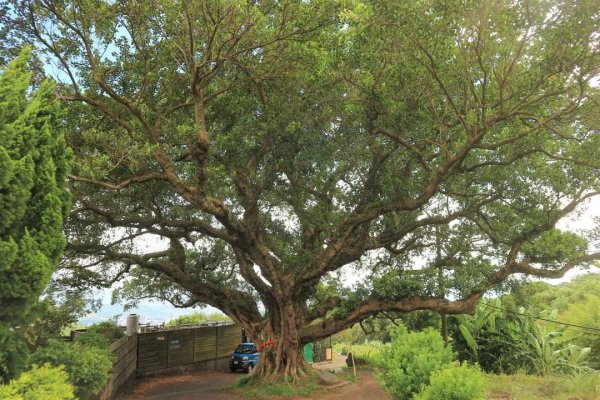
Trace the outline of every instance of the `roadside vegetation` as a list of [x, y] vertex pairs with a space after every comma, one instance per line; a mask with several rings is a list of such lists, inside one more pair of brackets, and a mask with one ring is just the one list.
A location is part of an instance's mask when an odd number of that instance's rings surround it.
[[102, 337], [100, 332], [90, 334], [80, 341], [69, 343], [58, 340], [62, 329], [73, 323], [94, 305], [86, 301], [86, 296], [74, 289], [58, 288], [50, 281], [66, 246], [66, 238], [62, 233], [63, 223], [67, 217], [71, 202], [65, 182], [72, 159], [72, 152], [66, 145], [64, 127], [64, 111], [55, 97], [56, 86], [51, 80], [37, 81], [28, 66], [36, 61], [31, 47], [25, 47], [14, 60], [6, 65], [0, 65], [0, 352], [0, 398], [4, 400], [39, 399], [66, 400], [75, 398], [86, 399], [103, 388], [112, 365], [112, 356], [108, 349], [109, 338]]
[[406, 316], [389, 315], [365, 321], [335, 337], [334, 350], [343, 355], [353, 353], [355, 359], [367, 362], [374, 370], [376, 376], [392, 395], [394, 399], [403, 400], [447, 399], [464, 400], [488, 399], [547, 400], [596, 400], [600, 398], [600, 376], [597, 349], [600, 344], [599, 319], [592, 319], [595, 310], [590, 307], [600, 300], [600, 274], [587, 274], [562, 285], [554, 286], [539, 282], [515, 285], [508, 294], [492, 299], [484, 299], [478, 306], [474, 315], [448, 316], [449, 342], [446, 347], [441, 330], [440, 316], [432, 313], [423, 313], [421, 322], [428, 321], [429, 326], [415, 326], [413, 319], [402, 321]]
[[288, 397], [309, 397], [314, 395], [320, 391], [320, 387], [318, 383], [319, 378], [316, 373], [310, 375], [308, 379], [303, 380], [301, 384], [290, 384], [290, 382], [271, 382], [259, 384], [257, 377], [254, 375], [248, 375], [238, 378], [231, 389], [232, 391], [246, 399], [258, 399]]
[[600, 372], [582, 374], [555, 376], [551, 375], [547, 376], [539, 376], [522, 373], [518, 373], [509, 375], [501, 374], [487, 374], [485, 378], [486, 381], [487, 393], [486, 399], [491, 400], [511, 399], [526, 400], [570, 400], [574, 399], [589, 400], [596, 400], [600, 398]]

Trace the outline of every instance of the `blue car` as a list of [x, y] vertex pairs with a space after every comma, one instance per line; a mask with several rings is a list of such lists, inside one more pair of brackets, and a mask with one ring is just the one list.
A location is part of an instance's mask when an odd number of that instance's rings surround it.
[[229, 361], [229, 367], [231, 372], [234, 372], [239, 369], [242, 369], [248, 372], [251, 372], [258, 362], [260, 355], [254, 343], [249, 342], [245, 343], [242, 343], [237, 346]]

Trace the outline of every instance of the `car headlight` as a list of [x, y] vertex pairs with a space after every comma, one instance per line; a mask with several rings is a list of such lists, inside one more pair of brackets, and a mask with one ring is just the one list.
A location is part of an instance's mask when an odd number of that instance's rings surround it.
[[233, 354], [230, 358], [232, 361], [234, 358]]
[[249, 358], [246, 356], [245, 355], [242, 359], [242, 360], [247, 361]]

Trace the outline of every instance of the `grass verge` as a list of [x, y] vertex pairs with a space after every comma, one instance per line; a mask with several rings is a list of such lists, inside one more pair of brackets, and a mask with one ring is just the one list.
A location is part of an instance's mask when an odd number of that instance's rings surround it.
[[294, 384], [283, 382], [259, 382], [254, 380], [252, 376], [246, 376], [238, 379], [230, 390], [247, 399], [264, 399], [272, 397], [295, 397], [310, 396], [314, 395], [321, 390], [318, 381], [318, 377], [310, 377], [298, 384]]
[[507, 399], [526, 400], [600, 400], [600, 372], [581, 374], [571, 376], [552, 376], [542, 377], [523, 374], [505, 375], [496, 375], [490, 374], [486, 375], [487, 391], [486, 400], [503, 400]]

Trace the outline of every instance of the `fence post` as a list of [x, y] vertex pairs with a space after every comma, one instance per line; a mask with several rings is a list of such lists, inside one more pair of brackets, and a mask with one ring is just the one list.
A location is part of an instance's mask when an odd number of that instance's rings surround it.
[[215, 329], [216, 340], [215, 341], [216, 345], [215, 346], [215, 364], [214, 368], [216, 372], [217, 368], [217, 360], [219, 352], [219, 328], [218, 323]]

